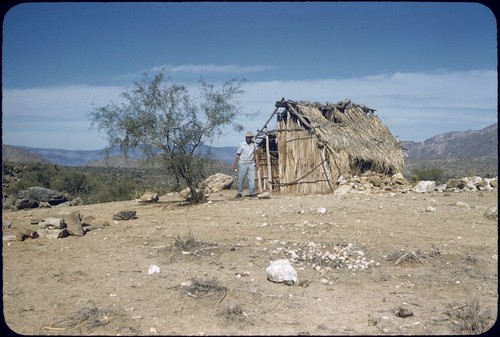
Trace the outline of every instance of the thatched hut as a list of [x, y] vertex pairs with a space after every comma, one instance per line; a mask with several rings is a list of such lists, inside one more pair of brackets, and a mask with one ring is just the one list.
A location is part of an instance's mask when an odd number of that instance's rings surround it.
[[[370, 171], [388, 176], [403, 172], [403, 149], [400, 143], [374, 113], [373, 109], [345, 100], [334, 104], [328, 103], [324, 104], [301, 101], [297, 102], [283, 99], [276, 103], [274, 111], [262, 129], [257, 132], [256, 141], [259, 145], [260, 163], [257, 173], [257, 185], [261, 190], [276, 191], [283, 193], [329, 193], [334, 191], [339, 176], [350, 177]], [[276, 115], [276, 127], [270, 131], [268, 124]]]

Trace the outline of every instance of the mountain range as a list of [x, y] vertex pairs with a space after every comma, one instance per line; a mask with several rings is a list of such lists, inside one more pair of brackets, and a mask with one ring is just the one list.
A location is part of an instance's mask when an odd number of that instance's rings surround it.
[[[406, 141], [401, 142], [408, 159], [412, 161], [424, 160], [484, 159], [498, 160], [498, 122], [480, 130], [456, 131], [439, 134], [422, 142]], [[73, 150], [38, 148], [2, 144], [2, 161], [8, 161], [24, 163], [32, 162], [49, 163], [65, 166], [123, 166], [132, 165], [140, 156], [138, 151], [130, 153], [131, 162], [127, 164], [117, 147], [110, 150], [107, 158], [105, 150]], [[210, 151], [216, 160], [232, 163], [237, 149], [236, 147], [214, 147], [203, 145], [200, 150], [204, 153]]]

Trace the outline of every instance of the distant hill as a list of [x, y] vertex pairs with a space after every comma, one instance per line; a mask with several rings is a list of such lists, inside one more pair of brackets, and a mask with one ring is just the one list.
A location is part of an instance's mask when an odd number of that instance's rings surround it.
[[[138, 167], [141, 163], [139, 150], [129, 152], [129, 157], [126, 161], [119, 148], [112, 148], [107, 155], [105, 149], [99, 150], [69, 150], [46, 148], [36, 148], [21, 146], [3, 145], [2, 150], [2, 161], [7, 160], [7, 161], [24, 163], [37, 162], [51, 163], [63, 166], [90, 166], [97, 167], [101, 166], [124, 167]], [[211, 152], [216, 160], [223, 161], [229, 163], [233, 162], [237, 147], [214, 147], [203, 145], [199, 148], [202, 153], [206, 153]]]
[[437, 135], [422, 142], [402, 141], [402, 145], [407, 151], [408, 157], [414, 160], [419, 159], [461, 159], [484, 158], [498, 158], [498, 122], [480, 130], [473, 130], [449, 132]]
[[[445, 169], [448, 175], [465, 176], [474, 174], [482, 176], [498, 174], [498, 122], [480, 130], [473, 130], [449, 132], [437, 135], [422, 142], [406, 141], [401, 141], [407, 155], [405, 159], [405, 175], [409, 174], [415, 166], [436, 166]], [[126, 162], [117, 147], [110, 150], [108, 159], [104, 150], [70, 150], [35, 148], [20, 146], [2, 145], [2, 160], [7, 160], [15, 162], [48, 162], [62, 166], [125, 167], [139, 167], [141, 162], [138, 151], [130, 153], [130, 157]], [[213, 155], [214, 159], [229, 164], [233, 162], [237, 147], [213, 147], [205, 145], [200, 148], [202, 154], [210, 151]]]
[[13, 162], [26, 164], [29, 163], [40, 163], [49, 164], [52, 162], [37, 153], [28, 151], [19, 147], [7, 145], [2, 144], [2, 160], [7, 160]]

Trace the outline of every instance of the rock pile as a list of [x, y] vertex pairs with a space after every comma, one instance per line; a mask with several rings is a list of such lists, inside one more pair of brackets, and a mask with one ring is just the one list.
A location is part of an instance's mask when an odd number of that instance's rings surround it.
[[435, 181], [431, 181], [423, 180], [413, 185], [404, 178], [402, 174], [398, 173], [391, 176], [384, 176], [384, 175], [368, 171], [359, 176], [356, 175], [348, 178], [343, 176], [339, 177], [335, 188], [334, 195], [343, 195], [347, 193], [360, 192], [358, 193], [385, 191], [406, 193], [412, 191], [418, 193], [441, 192], [463, 192], [490, 191], [498, 189], [498, 178], [482, 178], [478, 176], [466, 177], [459, 179], [449, 179], [445, 184], [437, 185]]
[[109, 225], [109, 222], [96, 219], [92, 216], [82, 216], [77, 212], [73, 212], [55, 217], [48, 217], [44, 219], [32, 219], [30, 222], [31, 225], [36, 226], [36, 230], [23, 230], [12, 228], [11, 224], [8, 226], [3, 226], [3, 241], [23, 241], [29, 238], [33, 239], [37, 238], [52, 239], [64, 238], [71, 235], [76, 236], [82, 236], [88, 231]]
[[292, 265], [301, 266], [309, 266], [318, 271], [322, 269], [337, 269], [344, 268], [356, 270], [362, 270], [379, 265], [379, 263], [366, 257], [363, 251], [357, 248], [352, 243], [344, 244], [326, 244], [311, 242], [293, 246], [293, 248], [288, 247], [284, 248], [279, 248], [274, 252], [280, 252], [288, 256]]
[[367, 171], [360, 176], [356, 175], [349, 177], [341, 176], [338, 178], [334, 195], [341, 195], [352, 192], [379, 191], [400, 191], [407, 192], [411, 187], [411, 185], [400, 172], [391, 176], [381, 174], [369, 171]]

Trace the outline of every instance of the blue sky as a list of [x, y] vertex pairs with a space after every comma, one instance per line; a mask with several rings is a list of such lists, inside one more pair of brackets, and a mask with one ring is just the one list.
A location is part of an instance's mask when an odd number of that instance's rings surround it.
[[[423, 141], [439, 133], [483, 128], [497, 122], [497, 33], [495, 16], [488, 7], [478, 3], [295, 2], [131, 3], [64, 3], [24, 3], [11, 8], [4, 16], [2, 55], [2, 140], [4, 144], [47, 148], [95, 150], [106, 147], [105, 135], [90, 129], [88, 114], [94, 107], [119, 101], [119, 95], [145, 72], [153, 74], [155, 70], [165, 66], [172, 81], [187, 84], [196, 97], [197, 81], [202, 77], [208, 82], [217, 84], [236, 77], [247, 79], [240, 102], [244, 112], [257, 114], [253, 119], [241, 120], [246, 129], [254, 131], [262, 127], [274, 109], [274, 103], [282, 98], [335, 103], [346, 98], [377, 110], [376, 114], [395, 136], [402, 140]], [[210, 145], [217, 146], [237, 146], [244, 135], [231, 132]]]

